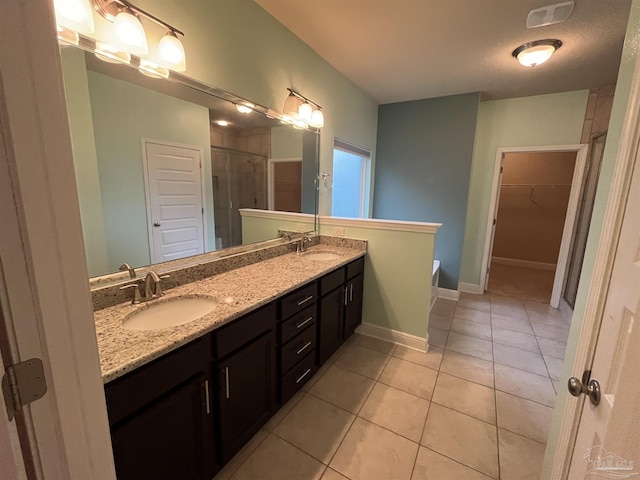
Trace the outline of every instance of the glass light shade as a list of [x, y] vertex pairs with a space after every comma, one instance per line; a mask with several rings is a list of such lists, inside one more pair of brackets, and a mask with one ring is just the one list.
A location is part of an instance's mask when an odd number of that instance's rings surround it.
[[131, 13], [126, 11], [121, 11], [116, 16], [114, 22], [114, 30], [117, 46], [133, 54], [140, 55], [148, 54], [148, 45], [144, 29], [139, 19]]
[[236, 104], [236, 108], [238, 112], [245, 114], [247, 114], [253, 111], [253, 107], [255, 107], [256, 106], [247, 102], [246, 104]]
[[301, 104], [300, 105], [298, 109], [298, 116], [301, 121], [308, 124], [311, 120], [313, 109], [312, 105], [306, 102]]
[[283, 113], [288, 116], [295, 117], [298, 115], [298, 107], [300, 102], [296, 96], [291, 92], [286, 99], [283, 108]]
[[169, 32], [161, 39], [158, 45], [158, 58], [167, 67], [175, 71], [182, 72], [186, 70], [186, 59], [184, 47], [174, 32]]
[[120, 63], [129, 64], [131, 60], [131, 55], [127, 52], [125, 52], [111, 45], [101, 42], [97, 42], [94, 52], [95, 56], [101, 60], [105, 61], [109, 63]]
[[538, 45], [524, 50], [517, 55], [517, 58], [520, 64], [527, 67], [534, 67], [547, 61], [557, 49], [552, 45]]
[[57, 24], [65, 28], [76, 32], [89, 33], [94, 32], [93, 10], [89, 0], [55, 0], [54, 5]]
[[169, 78], [169, 73], [168, 69], [146, 59], [141, 59], [140, 61], [139, 68], [138, 68], [141, 73], [149, 77], [154, 78]]
[[316, 128], [320, 128], [324, 127], [324, 116], [321, 110], [317, 109], [312, 112], [311, 118], [311, 122], [310, 120], [309, 125]]
[[297, 120], [293, 120], [292, 124], [294, 129], [304, 129], [308, 128], [308, 124], [305, 122], [301, 120], [295, 119]]

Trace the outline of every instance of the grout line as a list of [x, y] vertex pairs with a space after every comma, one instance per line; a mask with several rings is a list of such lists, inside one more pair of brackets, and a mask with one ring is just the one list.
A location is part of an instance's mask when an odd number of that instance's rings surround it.
[[496, 381], [495, 364], [496, 366], [494, 351], [493, 324], [493, 318], [491, 318], [491, 330], [492, 344], [493, 382], [494, 404], [496, 424], [495, 436], [496, 442], [497, 464], [497, 479], [500, 480], [501, 476], [500, 449], [500, 443], [498, 433], [498, 407]]
[[[437, 451], [431, 448], [421, 445], [421, 447], [431, 451], [450, 460], [471, 470], [475, 471], [488, 478], [493, 479], [493, 477], [492, 476], [481, 471], [458, 460], [443, 453]], [[494, 480], [498, 480], [500, 479], [496, 479]]]

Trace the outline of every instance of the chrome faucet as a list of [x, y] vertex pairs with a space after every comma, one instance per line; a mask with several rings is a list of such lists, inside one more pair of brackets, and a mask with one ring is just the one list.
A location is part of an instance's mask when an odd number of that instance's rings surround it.
[[158, 275], [155, 271], [151, 270], [147, 274], [144, 280], [138, 279], [133, 282], [123, 286], [119, 289], [123, 290], [133, 288], [134, 290], [134, 296], [132, 300], [132, 304], [136, 304], [148, 301], [165, 295], [162, 289], [161, 280], [164, 279], [169, 278], [170, 274], [162, 275]]
[[306, 246], [305, 248], [306, 243], [310, 242], [311, 241], [309, 237], [305, 235], [298, 240], [297, 244], [296, 253], [302, 253], [306, 251]]
[[135, 269], [131, 267], [128, 263], [123, 263], [119, 268], [120, 271], [128, 271], [129, 275], [131, 279], [135, 279], [136, 277]]

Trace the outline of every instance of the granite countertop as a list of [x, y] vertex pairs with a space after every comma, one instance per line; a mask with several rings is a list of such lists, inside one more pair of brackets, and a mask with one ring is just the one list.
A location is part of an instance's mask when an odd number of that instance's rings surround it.
[[[249, 312], [337, 268], [365, 255], [367, 251], [321, 244], [308, 248], [308, 252], [333, 252], [340, 258], [319, 261], [306, 258], [304, 254], [290, 253], [171, 289], [160, 299], [136, 305], [127, 302], [94, 313], [103, 382], [107, 383]], [[201, 318], [183, 325], [155, 330], [144, 331], [128, 330], [123, 327], [122, 320], [139, 310], [148, 308], [159, 302], [165, 302], [185, 296], [194, 297], [214, 298], [220, 302], [213, 311]]]

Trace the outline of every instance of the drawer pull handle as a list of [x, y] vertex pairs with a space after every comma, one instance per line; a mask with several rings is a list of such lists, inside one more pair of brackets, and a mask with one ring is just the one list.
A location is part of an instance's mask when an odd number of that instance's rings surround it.
[[205, 392], [206, 412], [207, 416], [211, 413], [210, 406], [210, 398], [209, 385], [209, 381], [205, 380], [204, 384]]
[[296, 324], [296, 328], [299, 329], [306, 325], [313, 320], [313, 317], [309, 317], [302, 322]]
[[351, 283], [350, 286], [350, 298], [349, 300], [350, 302], [353, 301], [353, 283]]
[[308, 342], [298, 350], [297, 350], [296, 354], [299, 355], [310, 346], [312, 345], [312, 341], [310, 341]]
[[347, 306], [348, 302], [348, 297], [347, 290], [348, 292], [348, 287], [345, 287], [344, 290], [344, 305]]
[[311, 295], [306, 298], [297, 302], [297, 305], [300, 306], [313, 299], [314, 297], [315, 296]]
[[298, 379], [297, 378], [295, 383], [297, 384], [301, 382], [311, 371], [311, 368], [308, 368]]
[[229, 372], [229, 368], [227, 367], [225, 367], [225, 393], [226, 399], [229, 399], [230, 397], [230, 387]]

